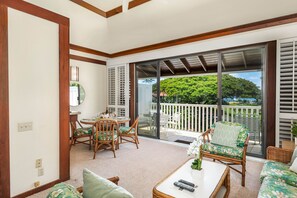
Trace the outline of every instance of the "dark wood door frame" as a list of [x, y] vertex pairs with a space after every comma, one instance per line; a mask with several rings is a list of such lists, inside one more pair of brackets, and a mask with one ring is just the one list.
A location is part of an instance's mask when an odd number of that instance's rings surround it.
[[8, 8], [11, 8], [58, 24], [59, 26], [59, 120], [59, 127], [60, 148], [59, 156], [60, 154], [59, 167], [60, 170], [59, 175], [59, 179], [50, 183], [21, 194], [15, 197], [25, 197], [45, 189], [58, 182], [68, 180], [70, 177], [70, 166], [69, 137], [69, 19], [65, 17], [26, 2], [18, 0], [0, 0], [0, 113], [0, 146], [1, 150], [0, 155], [0, 197], [6, 198], [11, 197], [10, 190], [10, 168], [9, 123], [9, 85], [8, 72], [9, 68], [8, 57]]

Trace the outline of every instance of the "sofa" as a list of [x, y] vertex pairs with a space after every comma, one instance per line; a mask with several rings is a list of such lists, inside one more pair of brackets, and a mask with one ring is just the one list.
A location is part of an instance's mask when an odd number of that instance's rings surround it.
[[286, 197], [290, 198], [297, 197], [297, 173], [290, 170], [290, 163], [293, 152], [294, 151], [273, 147], [267, 147], [267, 160], [264, 164], [263, 168], [260, 175], [261, 187], [257, 198], [271, 198]]
[[71, 185], [66, 183], [61, 183], [57, 184], [51, 188], [46, 198], [133, 198], [133, 195], [123, 188], [117, 185], [120, 178], [116, 177], [106, 179], [99, 176], [87, 169], [83, 169], [83, 187], [75, 188]]

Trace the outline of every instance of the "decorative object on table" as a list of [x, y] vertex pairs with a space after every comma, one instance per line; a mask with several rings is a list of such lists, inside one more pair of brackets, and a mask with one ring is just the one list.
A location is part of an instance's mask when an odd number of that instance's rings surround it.
[[[130, 142], [136, 144], [137, 150], [138, 148], [139, 141], [138, 138], [138, 133], [137, 128], [138, 130], [139, 116], [134, 122], [131, 127], [125, 127], [123, 126], [119, 128], [119, 131], [120, 143], [123, 143], [123, 140], [127, 141], [125, 142]], [[128, 138], [130, 139], [127, 139]]]
[[[202, 134], [203, 139], [204, 143], [202, 147], [202, 153], [203, 157], [211, 158], [229, 166], [229, 167], [242, 175], [242, 180], [241, 185], [245, 186], [246, 161], [246, 156], [247, 148], [249, 140], [249, 132], [247, 128], [242, 125], [238, 123], [226, 122], [217, 122], [212, 127]], [[240, 171], [230, 165], [242, 165], [242, 170]], [[223, 137], [228, 137], [223, 139], [226, 140], [227, 141], [223, 141], [216, 136]], [[235, 131], [239, 129], [238, 133]], [[210, 137], [213, 139], [210, 141]], [[214, 143], [213, 140], [217, 140]], [[217, 142], [220, 141], [220, 144]]]
[[190, 144], [188, 149], [187, 153], [190, 157], [190, 155], [195, 155], [195, 159], [192, 164], [191, 167], [192, 169], [199, 170], [199, 171], [202, 170], [202, 159], [201, 148], [203, 143], [202, 138], [200, 135], [199, 137]]
[[297, 145], [297, 122], [294, 121], [291, 127], [291, 132], [294, 137], [295, 141], [295, 145]]

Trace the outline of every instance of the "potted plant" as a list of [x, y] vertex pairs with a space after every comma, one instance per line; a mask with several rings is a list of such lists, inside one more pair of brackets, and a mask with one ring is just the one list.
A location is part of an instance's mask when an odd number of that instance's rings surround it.
[[293, 122], [293, 123], [291, 127], [291, 132], [295, 139], [295, 145], [297, 145], [297, 122]]
[[187, 153], [190, 157], [190, 155], [194, 155], [195, 157], [195, 158], [191, 166], [191, 168], [195, 170], [200, 170], [198, 171], [202, 170], [202, 158], [201, 149], [203, 142], [201, 138], [202, 137], [198, 137], [197, 139], [192, 142], [189, 146]]

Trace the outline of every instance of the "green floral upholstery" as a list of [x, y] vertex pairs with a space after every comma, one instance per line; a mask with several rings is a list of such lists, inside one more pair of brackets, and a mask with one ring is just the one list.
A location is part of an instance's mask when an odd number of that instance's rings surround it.
[[293, 186], [297, 187], [297, 174], [289, 169], [290, 166], [286, 164], [280, 162], [270, 161], [266, 161], [261, 172], [260, 177], [261, 182], [263, 182], [264, 178], [265, 178], [268, 176], [276, 178], [278, 178], [288, 184]]
[[51, 189], [48, 195], [47, 194], [47, 198], [83, 198], [81, 194], [72, 186], [68, 184], [64, 183], [61, 183], [57, 184], [53, 187]]
[[134, 133], [135, 131], [134, 127], [130, 132], [128, 132], [130, 129], [130, 127], [123, 126], [119, 128], [119, 130], [120, 132], [125, 134], [128, 133]]
[[297, 188], [289, 185], [282, 181], [284, 180], [277, 178], [276, 178], [269, 176], [267, 177], [265, 177], [261, 186], [258, 196], [258, 198], [290, 198], [297, 197]]
[[243, 155], [243, 148], [237, 147], [229, 147], [218, 145], [213, 144], [209, 143], [204, 143], [202, 147], [203, 150], [212, 154], [214, 154], [229, 157], [238, 159], [242, 159]]
[[[222, 121], [224, 122], [219, 122], [225, 124], [232, 126], [242, 126], [242, 128], [239, 133], [237, 140], [237, 146], [243, 148], [244, 146], [245, 140], [247, 139], [249, 132], [248, 128], [247, 128], [243, 125], [239, 123], [237, 123]], [[211, 127], [213, 129], [215, 128], [216, 124], [215, 122]]]
[[[105, 132], [105, 134], [100, 133], [102, 134], [99, 133], [98, 141], [99, 140], [104, 141], [108, 141], [112, 140], [112, 136], [107, 136]], [[118, 137], [116, 131], [114, 134], [114, 140], [118, 139], [116, 138]], [[96, 132], [94, 135], [94, 141], [96, 138]]]
[[92, 133], [92, 127], [88, 128], [79, 128], [75, 130], [74, 135], [76, 137], [78, 137], [84, 135], [91, 135]]

